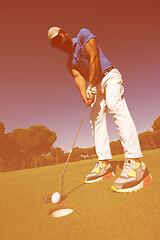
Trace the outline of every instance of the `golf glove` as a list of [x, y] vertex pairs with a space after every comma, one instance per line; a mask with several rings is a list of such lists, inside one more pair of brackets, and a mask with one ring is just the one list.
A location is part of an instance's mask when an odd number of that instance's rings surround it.
[[95, 86], [91, 84], [89, 84], [87, 88], [86, 95], [87, 93], [87, 98], [91, 98], [92, 95], [96, 95], [97, 93], [97, 91], [96, 86]]

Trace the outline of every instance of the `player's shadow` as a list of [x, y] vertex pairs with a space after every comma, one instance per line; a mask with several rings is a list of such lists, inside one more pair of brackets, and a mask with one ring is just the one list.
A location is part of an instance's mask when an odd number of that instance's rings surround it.
[[81, 186], [85, 184], [84, 182], [74, 188], [66, 194], [66, 196], [70, 194], [74, 191], [81, 187]]
[[[114, 173], [116, 173], [116, 169], [118, 165], [119, 166], [121, 170], [123, 167], [123, 165], [124, 161], [109, 161], [113, 169]], [[84, 182], [82, 183], [71, 190], [66, 194], [66, 196], [70, 194], [84, 185], [86, 184]]]
[[114, 173], [116, 173], [116, 169], [118, 165], [119, 166], [121, 170], [123, 167], [124, 161], [111, 161], [113, 160], [109, 161], [113, 169]]

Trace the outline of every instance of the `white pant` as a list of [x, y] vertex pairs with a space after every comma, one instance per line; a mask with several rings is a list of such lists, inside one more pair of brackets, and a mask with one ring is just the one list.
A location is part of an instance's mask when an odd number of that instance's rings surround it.
[[117, 69], [113, 69], [103, 77], [102, 81], [97, 85], [97, 94], [94, 102], [91, 106], [91, 110], [90, 121], [92, 126], [92, 130], [96, 151], [99, 160], [112, 159], [107, 128], [106, 113], [108, 109], [115, 121], [122, 145], [124, 149], [125, 158], [137, 158], [142, 157], [138, 136], [134, 123], [127, 107], [126, 101], [123, 96], [124, 90], [122, 83], [123, 83], [122, 77], [120, 73]]

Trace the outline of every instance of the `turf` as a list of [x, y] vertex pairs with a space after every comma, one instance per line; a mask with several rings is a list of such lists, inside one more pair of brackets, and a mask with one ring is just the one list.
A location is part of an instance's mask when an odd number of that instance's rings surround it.
[[[64, 190], [68, 197], [60, 205], [72, 206], [75, 211], [71, 214], [62, 218], [53, 218], [49, 213], [54, 206], [51, 202], [47, 204], [43, 202], [43, 196], [60, 190], [61, 182], [61, 177], [64, 166], [64, 164], [34, 169], [4, 173], [0, 173], [0, 239], [7, 240], [54, 240], [95, 240], [99, 239], [114, 240], [155, 240], [159, 239], [160, 231], [160, 208], [159, 204], [160, 194], [160, 182], [159, 178], [160, 160], [160, 149], [152, 151], [145, 151], [143, 160], [146, 164], [153, 177], [154, 183], [137, 192], [125, 194], [114, 193], [110, 189], [111, 184], [116, 178], [97, 183], [89, 184], [82, 184], [81, 180], [94, 166], [97, 160], [87, 160], [73, 163], [69, 163], [65, 176], [64, 183]], [[123, 155], [114, 156], [113, 161], [123, 161]], [[120, 174], [121, 167], [117, 166], [116, 177]]]

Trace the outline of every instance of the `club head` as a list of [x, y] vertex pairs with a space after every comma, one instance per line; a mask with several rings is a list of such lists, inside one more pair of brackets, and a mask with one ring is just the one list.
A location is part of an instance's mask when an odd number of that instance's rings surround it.
[[52, 201], [51, 200], [52, 194], [49, 194], [51, 195], [45, 196], [43, 197], [43, 201], [46, 203], [51, 203]]
[[59, 202], [59, 203], [65, 200], [66, 196], [67, 195], [61, 194], [61, 198]]
[[[45, 196], [43, 197], [43, 201], [46, 203], [52, 203], [52, 194], [51, 194], [47, 196]], [[63, 202], [66, 197], [66, 195], [62, 194], [61, 195], [60, 200], [57, 204], [62, 202], [62, 200]]]

